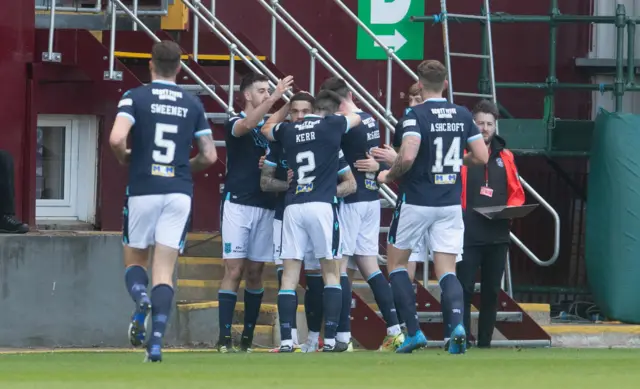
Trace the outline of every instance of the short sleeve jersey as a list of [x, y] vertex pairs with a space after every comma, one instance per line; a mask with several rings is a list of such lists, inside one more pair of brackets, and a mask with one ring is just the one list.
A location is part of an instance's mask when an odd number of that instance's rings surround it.
[[399, 187], [402, 199], [408, 204], [427, 206], [447, 206], [461, 204], [461, 184], [460, 173], [463, 162], [464, 150], [468, 142], [481, 138], [479, 130], [475, 124], [471, 113], [464, 107], [449, 103], [444, 99], [430, 99], [410, 109], [401, 120], [402, 125], [403, 137], [412, 136], [417, 136], [421, 138], [420, 148], [416, 158], [410, 170], [402, 177], [402, 181]]
[[273, 194], [262, 192], [260, 186], [260, 176], [259, 159], [265, 155], [269, 147], [269, 142], [260, 131], [264, 121], [260, 122], [256, 127], [243, 136], [236, 136], [234, 132], [235, 124], [247, 115], [241, 112], [240, 114], [229, 118], [224, 124], [227, 155], [227, 173], [225, 179], [224, 198], [234, 203], [268, 209], [273, 209], [276, 200]]
[[273, 136], [276, 141], [281, 143], [286, 157], [287, 164], [294, 173], [294, 177], [286, 198], [286, 205], [314, 202], [336, 203], [336, 174], [339, 170], [339, 155], [342, 136], [349, 131], [348, 117], [338, 115], [329, 115], [324, 118], [316, 115], [308, 115], [303, 121], [292, 123], [279, 123], [273, 130]]
[[374, 201], [379, 199], [376, 173], [361, 172], [354, 168], [354, 163], [358, 160], [366, 159], [366, 155], [372, 148], [380, 146], [380, 133], [377, 122], [370, 114], [359, 111], [358, 113], [361, 117], [361, 124], [353, 128], [343, 137], [342, 144], [342, 148], [345, 158], [351, 167], [353, 173], [356, 180], [357, 186], [356, 192], [344, 198], [344, 203], [350, 203]]
[[150, 84], [133, 89], [125, 93], [118, 104], [118, 116], [128, 118], [133, 124], [131, 131], [131, 155], [129, 168], [128, 195], [133, 196], [160, 194], [181, 193], [191, 196], [193, 192], [193, 184], [189, 161], [194, 138], [212, 133], [201, 102], [194, 96], [184, 91], [174, 83], [155, 81]]

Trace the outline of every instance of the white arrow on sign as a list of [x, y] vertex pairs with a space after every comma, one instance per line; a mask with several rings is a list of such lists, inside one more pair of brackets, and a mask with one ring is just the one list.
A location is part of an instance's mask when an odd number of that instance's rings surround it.
[[[392, 47], [397, 52], [407, 43], [407, 39], [396, 29], [394, 35], [377, 35], [376, 37], [380, 40], [382, 44], [388, 47]], [[378, 43], [374, 41], [375, 47], [381, 47]]]
[[396, 0], [389, 2], [382, 0], [371, 0], [371, 24], [396, 24], [404, 19], [410, 8], [412, 0]]

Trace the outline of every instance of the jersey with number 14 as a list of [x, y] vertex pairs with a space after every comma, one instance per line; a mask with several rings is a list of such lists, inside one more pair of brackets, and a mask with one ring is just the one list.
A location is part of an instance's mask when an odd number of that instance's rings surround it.
[[129, 172], [128, 195], [133, 196], [179, 193], [191, 196], [193, 192], [193, 184], [189, 161], [193, 138], [212, 133], [201, 102], [192, 95], [184, 91], [174, 83], [155, 81], [148, 85], [136, 88], [125, 93], [118, 105], [118, 116], [127, 117], [133, 124], [131, 131], [131, 154]]
[[337, 115], [329, 115], [324, 118], [316, 115], [307, 115], [303, 121], [291, 123], [280, 123], [273, 129], [273, 136], [276, 141], [281, 143], [284, 150], [288, 166], [294, 173], [293, 181], [286, 195], [285, 205], [300, 204], [310, 202], [320, 202], [333, 203], [337, 202], [336, 194], [337, 190], [336, 181], [336, 175], [339, 169], [339, 156], [342, 137], [349, 129], [348, 117]]
[[474, 123], [472, 115], [465, 107], [449, 103], [444, 99], [428, 99], [423, 103], [409, 109], [401, 120], [403, 137], [412, 136], [419, 136], [421, 140], [420, 148], [416, 158], [411, 168], [403, 177], [399, 189], [405, 203], [415, 205], [437, 207], [461, 204], [461, 186], [460, 173], [463, 162], [464, 150], [468, 143], [481, 137], [478, 127]]

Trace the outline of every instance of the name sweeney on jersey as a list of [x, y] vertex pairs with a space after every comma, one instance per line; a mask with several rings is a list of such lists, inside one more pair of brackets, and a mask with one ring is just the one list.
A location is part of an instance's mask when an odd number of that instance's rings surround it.
[[464, 129], [464, 123], [432, 123], [431, 126], [430, 132], [462, 132]]
[[187, 108], [174, 106], [170, 105], [161, 104], [157, 104], [153, 103], [155, 104], [151, 104], [151, 113], [175, 116], [186, 118], [189, 109]]

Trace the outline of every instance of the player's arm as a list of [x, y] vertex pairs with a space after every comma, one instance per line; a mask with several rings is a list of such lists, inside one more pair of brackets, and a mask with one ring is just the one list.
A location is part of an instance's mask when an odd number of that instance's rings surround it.
[[128, 136], [135, 122], [135, 108], [133, 99], [129, 90], [122, 97], [118, 104], [118, 111], [109, 139], [110, 145], [114, 153], [120, 164], [124, 165], [128, 164], [131, 152], [126, 145]]
[[272, 153], [270, 150], [265, 159], [261, 170], [260, 185], [262, 192], [283, 192], [287, 190], [289, 186], [288, 182], [286, 181], [276, 179], [275, 177], [277, 165], [277, 158], [275, 158], [273, 151]]
[[412, 167], [420, 147], [421, 137], [420, 129], [418, 125], [416, 116], [410, 111], [403, 119], [402, 125], [403, 129], [403, 135], [401, 147], [395, 160], [389, 170], [381, 172], [379, 176], [379, 182], [388, 183], [397, 179], [406, 173]]
[[288, 76], [279, 81], [273, 94], [265, 101], [252, 111], [245, 117], [238, 120], [234, 123], [231, 132], [233, 136], [238, 137], [244, 136], [254, 129], [269, 111], [276, 102], [289, 90], [293, 83], [293, 76]]
[[210, 126], [205, 114], [204, 108], [198, 100], [198, 111], [197, 122], [194, 133], [194, 137], [196, 138], [199, 151], [195, 157], [190, 159], [190, 167], [192, 172], [197, 172], [205, 169], [214, 164], [217, 160], [217, 153]]
[[262, 134], [270, 141], [275, 141], [274, 136], [274, 128], [280, 123], [284, 122], [289, 112], [291, 104], [287, 103], [280, 109], [269, 118], [262, 127], [261, 130]]
[[337, 192], [336, 196], [342, 198], [347, 196], [356, 192], [357, 188], [357, 183], [353, 174], [348, 164], [345, 167], [338, 171], [339, 179], [339, 183], [337, 187]]
[[467, 143], [469, 151], [463, 158], [463, 162], [465, 166], [474, 165], [483, 165], [487, 163], [489, 159], [489, 155], [488, 148], [485, 143], [481, 133], [475, 124], [472, 119], [467, 136]]

